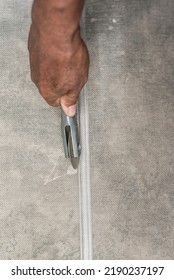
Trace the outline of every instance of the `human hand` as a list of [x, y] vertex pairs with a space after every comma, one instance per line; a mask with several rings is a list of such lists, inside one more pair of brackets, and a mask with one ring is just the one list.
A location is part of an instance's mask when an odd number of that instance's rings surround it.
[[32, 23], [29, 34], [28, 46], [30, 59], [31, 77], [32, 81], [34, 82], [43, 98], [44, 98], [50, 106], [57, 106], [61, 105], [66, 115], [71, 116], [75, 115], [76, 111], [76, 104], [81, 90], [87, 81], [88, 77], [89, 61], [89, 57], [87, 48], [80, 36], [79, 28], [71, 37], [69, 35], [62, 33], [56, 31], [55, 27], [48, 22], [46, 29], [41, 21], [37, 20], [36, 23]]

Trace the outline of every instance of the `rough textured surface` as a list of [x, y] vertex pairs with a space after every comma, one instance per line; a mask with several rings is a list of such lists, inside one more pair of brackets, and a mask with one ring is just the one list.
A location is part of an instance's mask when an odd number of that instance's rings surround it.
[[174, 232], [174, 157], [174, 78], [174, 2], [170, 0], [165, 1], [141, 0], [107, 1], [107, 0], [87, 1], [87, 41], [91, 56], [91, 64], [90, 81], [88, 85], [90, 116], [90, 138], [91, 174], [93, 209], [94, 259], [174, 259], [174, 244], [173, 240]]
[[78, 185], [77, 174], [75, 174], [69, 163], [65, 162], [60, 131], [60, 111], [56, 108], [50, 107], [40, 96], [30, 80], [27, 46], [27, 39], [30, 20], [30, 11], [32, 1], [2, 0], [0, 4], [0, 59], [1, 63], [0, 72], [0, 93], [1, 97], [0, 122], [0, 238], [0, 259], [79, 259], [80, 255], [79, 242]]
[[[86, 26], [87, 42], [91, 57], [90, 79], [87, 87], [89, 96], [91, 173], [93, 214], [94, 259], [174, 259], [174, 254], [174, 192], [173, 188], [174, 182], [174, 94], [174, 53], [173, 49], [174, 39], [174, 0], [131, 0], [87, 0], [86, 5], [87, 11]], [[80, 259], [78, 199], [78, 181], [69, 164], [65, 162], [62, 147], [59, 110], [49, 107], [40, 96], [30, 80], [29, 73], [28, 55], [26, 47], [30, 16], [31, 1], [0, 0], [0, 93], [1, 97], [0, 126], [0, 259]]]

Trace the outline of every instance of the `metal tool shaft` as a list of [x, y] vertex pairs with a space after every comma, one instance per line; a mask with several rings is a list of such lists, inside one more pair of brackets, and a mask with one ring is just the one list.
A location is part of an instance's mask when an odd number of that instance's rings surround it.
[[61, 125], [63, 141], [65, 157], [68, 158], [70, 158], [71, 163], [74, 169], [77, 169], [81, 152], [81, 147], [79, 141], [78, 126], [77, 122], [77, 118], [76, 116], [72, 117], [67, 116], [62, 109], [61, 116]]

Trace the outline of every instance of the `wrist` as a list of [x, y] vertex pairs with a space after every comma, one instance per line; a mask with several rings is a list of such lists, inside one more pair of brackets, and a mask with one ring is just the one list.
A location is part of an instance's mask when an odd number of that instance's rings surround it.
[[55, 40], [56, 37], [59, 42], [65, 43], [69, 43], [76, 38], [80, 37], [80, 19], [84, 1], [82, 0], [34, 0], [32, 11], [32, 23], [38, 31], [39, 35], [43, 36], [47, 35], [51, 40]]

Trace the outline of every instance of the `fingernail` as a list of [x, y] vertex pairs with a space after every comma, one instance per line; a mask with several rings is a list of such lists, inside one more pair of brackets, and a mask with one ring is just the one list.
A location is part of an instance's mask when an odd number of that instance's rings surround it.
[[76, 104], [68, 107], [67, 108], [67, 114], [69, 117], [73, 117], [76, 113]]

